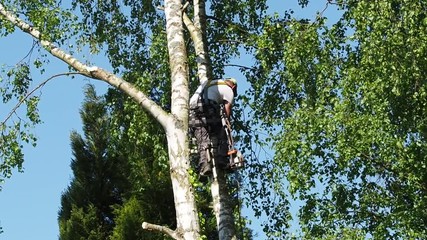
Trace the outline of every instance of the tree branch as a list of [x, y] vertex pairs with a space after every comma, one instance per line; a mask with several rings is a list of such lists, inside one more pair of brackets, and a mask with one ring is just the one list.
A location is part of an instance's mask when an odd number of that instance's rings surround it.
[[212, 78], [212, 74], [210, 61], [206, 44], [206, 42], [203, 36], [201, 28], [205, 28], [206, 25], [205, 20], [204, 5], [201, 5], [202, 3], [196, 0], [195, 0], [193, 4], [194, 5], [195, 23], [191, 20], [185, 12], [183, 12], [183, 21], [188, 30], [193, 41], [197, 58], [196, 61], [197, 61], [198, 71], [197, 70], [199, 80], [202, 84]]
[[174, 239], [182, 239], [182, 237], [175, 231], [174, 231], [167, 227], [158, 225], [152, 224], [145, 222], [142, 223], [142, 228], [146, 230], [153, 231], [157, 231], [168, 235]]
[[82, 73], [74, 72], [66, 72], [68, 73], [63, 73], [54, 75], [49, 78], [41, 83], [36, 87], [26, 94], [13, 108], [9, 113], [5, 119], [5, 120], [1, 122], [1, 125], [5, 124], [11, 117], [16, 111], [25, 101], [27, 99], [36, 91], [41, 88], [48, 82], [54, 78], [62, 76], [66, 76], [76, 74], [80, 74]]
[[113, 74], [103, 69], [93, 66], [91, 67], [79, 61], [71, 55], [67, 53], [51, 42], [41, 39], [41, 32], [36, 29], [4, 8], [4, 7], [0, 2], [0, 15], [4, 16], [5, 19], [13, 24], [24, 32], [27, 33], [39, 41], [42, 46], [50, 53], [57, 58], [61, 60], [73, 68], [82, 75], [106, 82], [116, 88], [121, 90], [131, 97], [143, 107], [146, 110], [153, 115], [154, 118], [166, 129], [171, 116], [153, 101], [140, 91], [132, 84]]
[[226, 64], [223, 66], [228, 67], [235, 67], [242, 68], [248, 70], [258, 70], [255, 68], [246, 66], [237, 64]]

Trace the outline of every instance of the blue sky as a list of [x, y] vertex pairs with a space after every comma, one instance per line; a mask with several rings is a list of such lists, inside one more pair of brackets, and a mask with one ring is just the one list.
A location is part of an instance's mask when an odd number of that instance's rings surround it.
[[[31, 239], [57, 239], [58, 232], [57, 221], [57, 214], [60, 204], [60, 196], [68, 184], [72, 175], [70, 167], [71, 153], [69, 135], [72, 130], [81, 130], [81, 123], [79, 111], [83, 97], [82, 88], [89, 82], [95, 83], [101, 87], [106, 85], [93, 80], [78, 78], [60, 77], [49, 82], [41, 91], [40, 113], [44, 123], [38, 126], [34, 130], [39, 140], [36, 148], [28, 146], [24, 150], [25, 156], [24, 173], [14, 173], [11, 179], [7, 179], [0, 194], [0, 225], [5, 232], [0, 235], [0, 239], [14, 240]], [[0, 65], [13, 65], [19, 62], [28, 52], [33, 40], [21, 33], [17, 33], [5, 38], [0, 38]], [[68, 71], [65, 65], [56, 60], [52, 60], [45, 75], [32, 74], [34, 81], [40, 82], [55, 74]], [[2, 122], [5, 114], [10, 112], [12, 105], [0, 105], [0, 114]], [[36, 50], [33, 54], [37, 54]]]
[[[81, 122], [79, 112], [83, 98], [83, 87], [88, 83], [96, 84], [98, 93], [102, 93], [107, 85], [98, 81], [80, 78], [60, 77], [49, 82], [41, 91], [41, 101], [39, 107], [42, 119], [44, 123], [38, 126], [34, 130], [38, 138], [37, 148], [28, 147], [24, 149], [25, 154], [24, 173], [16, 173], [2, 185], [3, 189], [0, 193], [0, 225], [5, 233], [0, 234], [0, 240], [22, 240], [26, 239], [39, 240], [49, 240], [58, 239], [57, 213], [60, 207], [60, 200], [61, 194], [68, 185], [72, 175], [69, 165], [72, 157], [69, 136], [72, 129], [81, 132]], [[12, 66], [25, 57], [32, 45], [32, 39], [27, 35], [20, 32], [4, 38], [0, 38], [0, 66], [7, 65]], [[32, 75], [35, 82], [40, 82], [55, 74], [67, 72], [67, 67], [57, 60], [52, 60], [43, 76], [36, 73]], [[327, 1], [316, 0], [309, 8], [296, 11], [296, 16], [313, 18], [316, 11], [322, 11]], [[11, 110], [12, 106], [0, 104], [0, 121]], [[93, 57], [93, 61], [105, 69], [110, 69], [105, 59]], [[272, 0], [272, 10], [281, 11], [284, 4], [277, 0]], [[234, 69], [227, 69], [226, 76], [243, 77]], [[292, 1], [285, 9], [294, 8], [296, 1]], [[240, 59], [236, 64], [243, 64]], [[253, 219], [255, 226], [258, 222]], [[248, 215], [251, 219], [251, 214], [247, 211]], [[36, 50], [33, 54], [38, 54]]]

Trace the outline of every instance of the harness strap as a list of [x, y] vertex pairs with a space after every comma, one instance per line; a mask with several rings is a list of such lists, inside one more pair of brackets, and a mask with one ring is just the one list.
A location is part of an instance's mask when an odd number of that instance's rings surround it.
[[209, 81], [206, 87], [207, 88], [212, 87], [210, 86], [221, 85], [226, 85], [231, 88], [233, 89], [233, 88], [232, 84], [228, 83], [226, 80], [220, 79], [222, 80], [216, 80], [218, 81], [211, 83], [213, 82]]

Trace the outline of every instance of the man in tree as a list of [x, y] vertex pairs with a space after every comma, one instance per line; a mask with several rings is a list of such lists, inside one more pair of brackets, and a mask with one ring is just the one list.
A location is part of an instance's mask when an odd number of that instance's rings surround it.
[[234, 98], [237, 94], [237, 81], [233, 78], [227, 78], [204, 82], [200, 85], [190, 100], [190, 126], [197, 141], [198, 151], [200, 155], [198, 170], [201, 177], [206, 177], [212, 175], [212, 163], [209, 154], [212, 150], [216, 166], [222, 169], [231, 170], [231, 165], [228, 160], [229, 150], [229, 144], [225, 130], [221, 118], [221, 114], [225, 114], [226, 118], [229, 119], [231, 115]]

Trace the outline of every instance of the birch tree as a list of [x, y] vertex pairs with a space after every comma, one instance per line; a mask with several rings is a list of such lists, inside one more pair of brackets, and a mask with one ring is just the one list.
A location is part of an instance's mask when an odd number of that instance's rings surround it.
[[[55, 1], [18, 1], [0, 2], [0, 16], [1, 35], [7, 35], [17, 30], [24, 32], [36, 42], [36, 47], [50, 55], [59, 59], [69, 66], [71, 72], [62, 75], [77, 75], [102, 81], [121, 91], [138, 103], [140, 107], [150, 114], [162, 125], [167, 137], [170, 173], [173, 189], [177, 223], [176, 229], [173, 230], [154, 223], [144, 222], [141, 227], [148, 230], [160, 231], [175, 239], [201, 239], [199, 219], [190, 174], [188, 131], [188, 106], [190, 83], [194, 85], [213, 78], [212, 66], [209, 59], [207, 46], [205, 2], [196, 0], [191, 3], [176, 0], [156, 1], [124, 1], [122, 5], [116, 2], [74, 1], [72, 8], [80, 8], [84, 24], [80, 24], [70, 10], [65, 10]], [[7, 102], [12, 99], [16, 99], [18, 103], [0, 126], [2, 133], [0, 157], [3, 161], [0, 168], [3, 177], [10, 177], [13, 168], [22, 169], [23, 159], [21, 142], [36, 144], [36, 139], [28, 129], [41, 122], [37, 107], [38, 98], [31, 95], [54, 77], [50, 78], [33, 89], [29, 89], [32, 82], [30, 71], [33, 67], [40, 68], [48, 67], [44, 58], [34, 60], [33, 65], [21, 64], [3, 73], [9, 81], [2, 90], [3, 101]], [[219, 178], [213, 181], [214, 207], [217, 216], [218, 234], [220, 239], [232, 239], [236, 238], [233, 214], [228, 198], [224, 173], [219, 172]], [[168, 82], [171, 93], [169, 107], [149, 97], [149, 93], [140, 91], [136, 83], [118, 74], [125, 66], [137, 66], [139, 77], [163, 84]], [[167, 51], [167, 71], [163, 72], [167, 79], [155, 76], [156, 67], [165, 68], [153, 62], [144, 64], [151, 65], [151, 71], [135, 62], [130, 61], [129, 55], [140, 56], [140, 61], [147, 61], [144, 57], [148, 50], [143, 50], [147, 40], [152, 44], [165, 44]], [[80, 46], [89, 45], [91, 51], [96, 52], [105, 44], [113, 68], [112, 72], [101, 68], [74, 55], [74, 50], [65, 44], [71, 37]], [[227, 59], [235, 53], [235, 47], [226, 44], [226, 48], [215, 51], [217, 60], [216, 66], [223, 66]], [[117, 38], [115, 30], [124, 30], [119, 34], [143, 33], [130, 38], [133, 49], [142, 51], [129, 51], [119, 47], [127, 41]], [[12, 118], [20, 105], [27, 105], [27, 120]], [[163, 42], [145, 35], [145, 29], [150, 23], [152, 27], [147, 32], [164, 36]], [[188, 55], [189, 48], [185, 28], [190, 34], [193, 48], [192, 55]], [[127, 21], [123, 13], [118, 11], [124, 6], [128, 8], [123, 11], [136, 19]], [[190, 71], [189, 66], [191, 62], [196, 62], [195, 69]], [[138, 16], [142, 16], [147, 21], [138, 22]], [[256, 9], [255, 3], [250, 3], [249, 8]], [[121, 60], [112, 56], [123, 55]], [[223, 8], [223, 4], [214, 3]], [[128, 24], [128, 28], [119, 27]], [[110, 43], [117, 40], [116, 45]], [[164, 64], [164, 58], [159, 62]], [[230, 4], [235, 8], [237, 4]], [[245, 11], [240, 9], [239, 14]]]
[[177, 215], [177, 230], [172, 230], [147, 223], [143, 223], [143, 228], [163, 231], [176, 239], [196, 239], [200, 238], [200, 229], [198, 219], [197, 211], [194, 199], [193, 190], [190, 181], [188, 171], [190, 167], [187, 132], [188, 130], [188, 107], [189, 91], [187, 57], [183, 33], [182, 14], [182, 5], [180, 1], [165, 1], [164, 9], [166, 20], [166, 27], [171, 77], [171, 87], [172, 91], [171, 102], [171, 112], [168, 113], [143, 93], [138, 90], [134, 85], [128, 82], [108, 71], [94, 66], [89, 66], [75, 58], [48, 39], [44, 39], [41, 32], [37, 28], [32, 26], [17, 16], [11, 11], [0, 5], [0, 11], [3, 17], [3, 22], [8, 21], [14, 26], [27, 33], [38, 41], [43, 48], [54, 56], [62, 60], [77, 72], [82, 75], [103, 81], [121, 90], [126, 94], [133, 98], [145, 109], [152, 114], [165, 129], [168, 141], [169, 160], [172, 183], [174, 191], [175, 208]]

